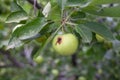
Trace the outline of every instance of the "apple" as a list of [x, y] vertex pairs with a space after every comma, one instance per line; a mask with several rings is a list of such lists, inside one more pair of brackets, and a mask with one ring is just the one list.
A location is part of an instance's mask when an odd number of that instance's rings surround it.
[[98, 74], [102, 74], [103, 72], [103, 70], [102, 69], [98, 69]]
[[40, 55], [35, 58], [34, 59], [35, 62], [39, 64], [43, 62], [44, 58]]
[[112, 42], [110, 41], [105, 41], [104, 43], [104, 47], [108, 49], [112, 48], [113, 46]]
[[101, 35], [97, 34], [95, 36], [98, 42], [104, 42], [105, 40]]
[[57, 53], [61, 55], [65, 55], [65, 56], [74, 54], [78, 47], [78, 40], [76, 36], [70, 33], [66, 33], [68, 34], [60, 34], [56, 35], [54, 39], [53, 40], [52, 44], [54, 49]]
[[80, 76], [78, 80], [86, 80], [86, 78], [84, 76]]
[[98, 34], [96, 34], [96, 38], [98, 42], [104, 42], [104, 47], [107, 48], [112, 48], [112, 42], [110, 41], [105, 40], [103, 37]]
[[52, 71], [51, 71], [54, 76], [58, 76], [59, 72], [57, 69], [52, 69]]

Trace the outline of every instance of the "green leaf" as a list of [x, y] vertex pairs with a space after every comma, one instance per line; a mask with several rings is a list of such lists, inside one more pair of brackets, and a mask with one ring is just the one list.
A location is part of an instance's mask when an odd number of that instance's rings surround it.
[[116, 25], [115, 29], [116, 31], [120, 31], [120, 22]]
[[21, 43], [22, 40], [25, 40], [35, 36], [50, 22], [45, 21], [47, 20], [43, 18], [39, 18], [39, 17], [31, 21], [26, 24], [21, 26], [22, 27], [17, 27], [12, 34], [12, 36], [9, 42], [9, 46], [12, 45], [15, 47], [16, 44]]
[[101, 24], [96, 22], [88, 22], [83, 24], [84, 26], [85, 27], [92, 31], [93, 32], [98, 34], [105, 38], [105, 39], [110, 40], [114, 40], [115, 39], [112, 34], [110, 30], [108, 28]]
[[52, 7], [52, 11], [51, 9], [49, 16], [48, 14], [48, 19], [55, 21], [60, 21], [61, 19], [61, 11], [59, 6], [57, 5], [56, 5]]
[[24, 43], [16, 37], [14, 37], [10, 39], [8, 45], [7, 44], [7, 49], [15, 48], [16, 46], [16, 48], [22, 46]]
[[34, 6], [30, 5], [27, 1], [23, 4], [25, 5], [20, 6], [24, 9], [25, 12], [29, 14], [31, 10], [33, 7]]
[[62, 10], [64, 10], [64, 8], [66, 4], [67, 0], [57, 0], [58, 3]]
[[42, 12], [45, 17], [49, 17], [48, 16], [51, 10], [51, 3], [49, 1], [45, 6]]
[[4, 25], [1, 21], [0, 23], [0, 30], [3, 30], [4, 29]]
[[75, 11], [71, 16], [72, 19], [76, 19], [77, 20], [83, 18], [85, 18], [86, 14], [83, 12], [79, 11]]
[[28, 17], [26, 13], [27, 12], [21, 11], [15, 11], [17, 12], [13, 12], [7, 17], [6, 22], [6, 23], [10, 23], [14, 22], [19, 23], [20, 21], [28, 19]]
[[47, 20], [43, 18], [37, 18], [33, 20], [22, 26], [17, 28], [13, 33], [13, 35], [12, 33], [13, 37], [17, 37], [21, 40], [23, 40], [34, 36], [38, 34], [42, 29], [44, 27], [49, 23], [45, 21]]
[[82, 25], [79, 25], [75, 27], [76, 32], [80, 34], [79, 35], [82, 37], [82, 41], [86, 43], [90, 43], [92, 39], [92, 32], [87, 28]]
[[78, 6], [83, 7], [87, 6], [90, 2], [92, 0], [67, 0], [67, 6], [72, 6], [70, 7], [74, 6]]
[[102, 8], [104, 9], [94, 6], [89, 6], [84, 8], [83, 7], [82, 11], [92, 14], [100, 16], [104, 16], [113, 17], [120, 17], [120, 6], [112, 7], [107, 8], [109, 7], [105, 8]]
[[92, 0], [90, 4], [91, 5], [96, 5], [107, 4], [116, 3], [120, 3], [120, 0]]
[[11, 11], [14, 12], [18, 11], [23, 10], [17, 3], [18, 2], [13, 1], [11, 4]]

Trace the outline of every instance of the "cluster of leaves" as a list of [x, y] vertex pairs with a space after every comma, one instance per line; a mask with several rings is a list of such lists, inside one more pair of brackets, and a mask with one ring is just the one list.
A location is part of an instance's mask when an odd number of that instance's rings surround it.
[[[65, 75], [62, 77], [66, 77], [70, 78], [74, 76], [73, 75], [83, 76], [88, 80], [88, 79], [93, 80], [99, 79], [106, 80], [114, 80], [112, 79], [118, 80], [120, 79], [119, 75], [119, 71], [120, 65], [119, 67], [120, 49], [120, 25], [119, 21], [120, 13], [120, 0], [52, 0], [48, 2], [47, 0], [43, 1], [41, 0], [37, 0], [41, 5], [42, 3], [44, 7], [41, 6], [41, 9], [37, 9], [36, 5], [39, 5], [34, 3], [33, 4], [32, 6], [29, 2], [29, 0], [8, 0], [9, 4], [9, 9], [11, 6], [11, 12], [8, 11], [9, 14], [4, 23], [4, 19], [0, 17], [1, 21], [0, 26], [0, 41], [1, 44], [0, 47], [2, 49], [12, 50], [11, 53], [19, 53], [23, 52], [21, 50], [26, 47], [26, 45], [32, 46], [33, 49], [31, 57], [40, 55], [44, 56], [45, 60], [41, 65], [38, 65], [36, 69], [35, 69], [31, 69], [31, 67], [27, 67], [27, 71], [29, 68], [29, 72], [33, 72], [33, 70], [36, 71], [33, 73], [35, 77], [28, 79], [30, 80], [39, 79], [39, 76], [41, 76], [41, 79], [47, 79], [51, 80], [59, 78], [61, 78], [60, 75]], [[78, 65], [77, 66], [77, 67], [71, 65], [71, 57], [66, 57], [60, 56], [56, 54], [55, 53], [51, 47], [51, 41], [55, 35], [60, 32], [71, 33], [75, 34], [78, 38], [80, 42], [78, 51], [76, 53], [77, 57], [76, 61]], [[22, 75], [17, 75], [15, 72], [16, 76], [11, 80], [17, 80], [22, 77], [26, 80], [27, 76], [31, 74], [26, 72], [26, 76]], [[8, 43], [8, 46], [7, 44], [3, 44], [3, 39], [2, 39], [4, 36], [3, 32], [7, 29], [8, 31], [7, 36], [9, 36], [9, 38], [7, 37], [6, 43]], [[103, 42], [98, 42], [95, 37], [95, 34], [98, 34], [103, 37], [105, 41]], [[59, 77], [52, 74], [51, 75], [51, 70], [55, 68], [60, 72]], [[3, 25], [12, 27], [12, 31], [11, 28], [6, 28], [6, 26], [2, 32], [2, 29]], [[4, 11], [0, 13], [4, 15]], [[18, 51], [14, 52], [16, 48]], [[0, 3], [6, 3], [1, 1]], [[41, 69], [37, 68], [41, 66]], [[10, 3], [11, 1], [11, 5], [10, 7]], [[21, 74], [24, 72], [20, 72]], [[11, 76], [13, 75], [9, 75], [7, 76]], [[4, 10], [3, 8], [1, 9]]]

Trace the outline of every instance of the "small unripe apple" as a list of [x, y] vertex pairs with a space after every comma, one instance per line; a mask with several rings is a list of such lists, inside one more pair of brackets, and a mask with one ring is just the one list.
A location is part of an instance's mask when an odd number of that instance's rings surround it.
[[78, 47], [78, 40], [76, 36], [70, 33], [66, 33], [68, 34], [64, 34], [56, 35], [54, 39], [53, 40], [53, 44], [52, 42], [53, 47], [58, 54], [63, 55], [70, 55], [74, 54]]
[[98, 69], [98, 74], [102, 74], [103, 72], [103, 70], [102, 69]]
[[58, 76], [59, 72], [57, 69], [52, 69], [52, 71], [51, 71], [54, 76]]
[[85, 80], [87, 79], [83, 76], [81, 76], [77, 79], [80, 80]]
[[112, 48], [113, 44], [111, 43], [113, 42], [107, 41], [104, 42], [104, 47], [109, 49]]
[[98, 42], [104, 42], [105, 40], [103, 37], [98, 34], [95, 35]]
[[40, 56], [38, 56], [35, 58], [34, 59], [35, 62], [39, 64], [43, 62], [43, 60], [44, 60], [42, 56], [38, 55]]

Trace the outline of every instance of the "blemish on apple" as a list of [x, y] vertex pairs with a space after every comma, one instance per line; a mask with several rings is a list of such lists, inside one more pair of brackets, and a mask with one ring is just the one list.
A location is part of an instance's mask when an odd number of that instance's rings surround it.
[[57, 46], [57, 43], [60, 45], [62, 41], [62, 38], [60, 37], [58, 37], [56, 44]]

